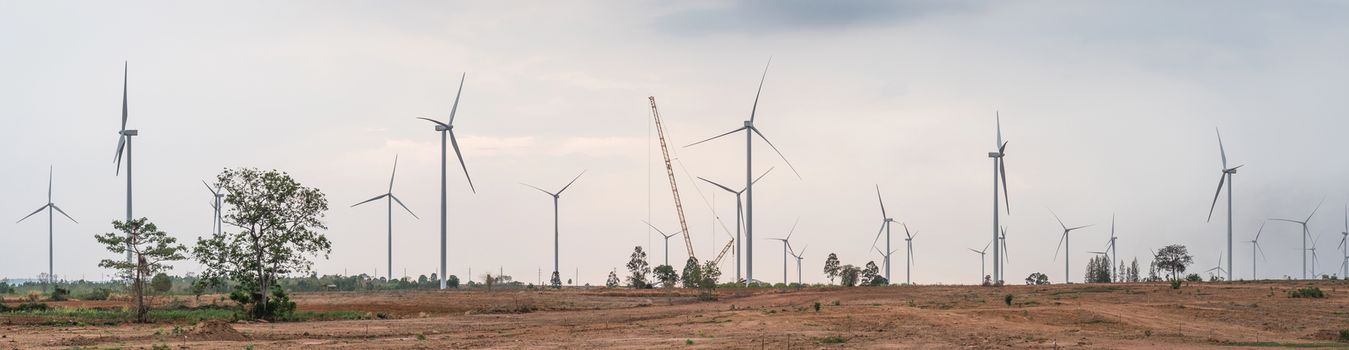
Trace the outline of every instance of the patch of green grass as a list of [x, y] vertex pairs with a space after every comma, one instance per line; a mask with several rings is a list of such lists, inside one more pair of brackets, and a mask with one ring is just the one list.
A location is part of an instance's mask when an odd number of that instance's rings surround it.
[[686, 339], [685, 344], [688, 345], [693, 345], [694, 343], [695, 342], [691, 339]]
[[1325, 298], [1324, 292], [1317, 287], [1313, 286], [1311, 287], [1305, 287], [1296, 289], [1289, 292], [1289, 296], [1292, 298]]
[[841, 344], [846, 342], [847, 340], [841, 336], [837, 335], [830, 336], [823, 337], [815, 339], [820, 343], [823, 344]]

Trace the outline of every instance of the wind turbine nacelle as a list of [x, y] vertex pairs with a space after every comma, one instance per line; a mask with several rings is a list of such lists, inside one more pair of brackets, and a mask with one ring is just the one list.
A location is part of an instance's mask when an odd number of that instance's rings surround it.
[[441, 132], [449, 130], [449, 129], [444, 126], [440, 125], [436, 124], [438, 125], [435, 125], [435, 129], [436, 131]]
[[753, 126], [753, 122], [749, 120], [745, 120], [747, 121], [744, 121], [744, 126], [747, 127], [751, 127]]
[[988, 157], [993, 158], [997, 158], [1001, 156], [1002, 156], [1002, 154], [998, 152], [988, 152]]
[[138, 134], [138, 130], [124, 130], [119, 133], [126, 136], [137, 136]]

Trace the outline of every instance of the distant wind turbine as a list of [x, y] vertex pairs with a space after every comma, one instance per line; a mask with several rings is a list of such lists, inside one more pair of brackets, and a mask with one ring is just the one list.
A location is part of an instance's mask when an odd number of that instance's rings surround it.
[[1308, 250], [1307, 245], [1307, 239], [1311, 236], [1308, 227], [1308, 223], [1313, 216], [1318, 211], [1320, 206], [1324, 203], [1324, 198], [1304, 220], [1298, 220], [1279, 218], [1270, 219], [1272, 220], [1296, 223], [1302, 226], [1302, 239], [1303, 243], [1302, 254], [1302, 273], [1303, 279], [1307, 279], [1307, 254]]
[[[1065, 283], [1070, 283], [1069, 260], [1070, 253], [1069, 252], [1069, 233], [1072, 231], [1093, 226], [1095, 224], [1073, 227], [1067, 227], [1057, 215], [1057, 214], [1050, 210], [1052, 215], [1054, 216], [1063, 229], [1063, 231], [1059, 245], [1061, 245], [1065, 254]], [[1058, 246], [1056, 246], [1055, 259], [1057, 259], [1058, 250]]]
[[752, 154], [753, 135], [757, 135], [775, 151], [800, 179], [799, 173], [776, 147], [763, 134], [754, 124], [755, 117], [757, 110], [757, 105], [769, 65], [766, 65], [751, 111], [750, 119], [744, 122], [744, 126], [728, 132], [685, 146], [689, 147], [741, 131], [745, 131], [746, 139], [746, 174], [744, 222], [745, 226], [746, 244], [745, 251], [746, 273], [745, 282], [747, 286], [753, 279], [753, 207]]
[[[131, 145], [132, 137], [138, 135], [138, 130], [132, 129], [127, 129], [128, 113], [127, 84], [127, 79], [128, 65], [124, 61], [124, 77], [122, 106], [121, 119], [121, 129], [118, 133], [119, 140], [116, 152], [115, 161], [117, 164], [116, 170], [120, 174], [122, 156], [125, 151], [126, 157], [127, 182], [126, 207], [126, 222], [130, 222], [133, 216], [132, 203], [133, 194], [132, 189], [132, 154]], [[130, 247], [130, 236], [128, 238], [126, 257], [128, 263], [134, 263]]]
[[1339, 244], [1339, 248], [1343, 251], [1342, 264], [1341, 262], [1342, 277], [1349, 278], [1349, 204], [1346, 205], [1345, 222], [1345, 226], [1344, 231], [1341, 232], [1342, 238]]
[[1260, 256], [1261, 260], [1266, 260], [1262, 248], [1260, 248], [1258, 244], [1258, 240], [1263, 230], [1265, 223], [1263, 221], [1256, 235], [1253, 239], [1246, 242], [1252, 244], [1252, 280], [1258, 280], [1258, 276], [1256, 272], [1256, 259], [1257, 252]]
[[[887, 214], [878, 184], [876, 187], [876, 191], [879, 204], [882, 214], [882, 223], [874, 240], [872, 245], [874, 248], [881, 234], [884, 233], [887, 239], [885, 247], [885, 251], [891, 251], [890, 224], [896, 221]], [[885, 277], [888, 283], [891, 277], [891, 263], [890, 254], [883, 254], [885, 271]]]
[[212, 207], [213, 209], [213, 224], [212, 233], [217, 234], [223, 232], [222, 221], [222, 199], [224, 196], [223, 192], [218, 187], [214, 187], [202, 180], [203, 183], [213, 195]]
[[1232, 177], [1242, 165], [1238, 165], [1234, 167], [1228, 168], [1227, 160], [1221, 138], [1220, 132], [1215, 128], [1218, 138], [1222, 163], [1222, 172], [1216, 193], [1211, 208], [1208, 220], [1211, 220], [1212, 214], [1215, 208], [1218, 198], [1222, 191], [1225, 182], [1228, 190], [1227, 195], [1228, 203], [1227, 207], [1228, 211], [1227, 240], [1227, 252], [1229, 256], [1227, 270], [1227, 280], [1231, 280], [1232, 236], [1233, 229], [1232, 224], [1232, 190], [1233, 182]]
[[979, 280], [981, 285], [986, 275], [985, 272], [985, 263], [986, 261], [985, 256], [988, 249], [993, 242], [991, 241], [981, 250], [977, 250], [970, 248], [966, 248], [969, 250], [979, 255], [981, 263], [981, 272], [979, 276]]
[[1312, 239], [1310, 248], [1306, 248], [1311, 254], [1311, 273], [1314, 279], [1316, 277], [1316, 273], [1315, 269], [1319, 262], [1319, 258], [1317, 254], [1317, 244], [1319, 240], [1320, 234], [1318, 234]]
[[796, 260], [797, 264], [798, 280], [798, 285], [804, 286], [802, 279], [801, 264], [803, 259], [804, 253], [809, 246], [803, 246], [802, 250], [798, 253], [793, 253], [792, 255]]
[[396, 156], [389, 184], [388, 192], [355, 204], [350, 207], [355, 207], [359, 205], [381, 199], [386, 199], [388, 224], [388, 255], [387, 268], [386, 272], [388, 275], [389, 280], [393, 280], [392, 271], [392, 211], [392, 204], [396, 202], [404, 209], [415, 218], [420, 219], [400, 200], [392, 192], [398, 160], [397, 154]]
[[[1005, 272], [1006, 268], [1006, 263], [1010, 262], [1009, 253], [1007, 247], [1006, 238], [1007, 230], [1006, 226], [1003, 225], [1000, 239], [1001, 249], [1001, 254], [1002, 261], [999, 265], [1000, 269], [1001, 270], [996, 272], [1001, 273]], [[997, 283], [1003, 282], [1002, 279], [994, 282]]]
[[788, 233], [784, 238], [769, 238], [769, 240], [774, 240], [781, 241], [783, 245], [783, 277], [784, 285], [789, 283], [787, 276], [788, 271], [787, 258], [789, 256], [790, 248], [790, 243], [789, 241], [796, 227], [799, 222], [799, 217], [791, 228]]
[[[999, 219], [999, 184], [1001, 184], [1001, 192], [1006, 203], [1007, 214], [1010, 215], [1010, 201], [1008, 197], [1005, 173], [1005, 164], [1004, 159], [1007, 142], [1003, 140], [1000, 125], [1000, 114], [995, 111], [995, 120], [997, 124], [997, 130], [995, 147], [997, 148], [997, 152], [989, 152], [988, 157], [993, 159], [994, 163], [993, 200], [993, 238], [996, 242], [999, 237], [999, 230], [1000, 226]], [[1004, 280], [1003, 275], [1004, 270], [1001, 264], [1000, 251], [999, 247], [995, 243], [994, 247], [994, 265], [993, 270], [995, 283]]]
[[465, 72], [461, 77], [461, 81], [450, 113], [447, 122], [443, 123], [433, 119], [422, 117], [418, 118], [435, 124], [435, 129], [441, 136], [442, 141], [441, 154], [441, 180], [440, 215], [440, 289], [447, 289], [447, 200], [447, 172], [446, 168], [447, 160], [446, 140], [449, 140], [463, 170], [471, 190], [476, 194], [476, 190], [470, 177], [456, 138], [453, 132], [454, 124], [453, 124], [466, 74]]
[[664, 248], [664, 265], [669, 265], [668, 254], [668, 240], [675, 236], [683, 233], [682, 229], [678, 232], [667, 234], [666, 233], [645, 220], [641, 220], [643, 222], [663, 236]]
[[913, 240], [918, 234], [917, 230], [911, 233], [906, 223], [901, 223], [905, 230], [907, 251], [906, 262], [906, 284], [911, 284], [911, 266], [914, 261], [913, 254], [913, 248], [912, 246]]
[[[1221, 251], [1220, 251], [1218, 264], [1214, 267], [1205, 272], [1209, 272], [1218, 271], [1218, 276], [1221, 277], [1223, 273], [1227, 272], [1222, 266], [1222, 262], [1223, 262], [1222, 258], [1223, 256]], [[1231, 261], [1230, 257], [1228, 260]]]
[[1112, 215], [1110, 237], [1108, 241], [1108, 246], [1107, 251], [1109, 252], [1108, 257], [1111, 263], [1110, 270], [1111, 268], [1111, 279], [1113, 283], [1118, 277], [1118, 272], [1116, 267], [1118, 263], [1118, 260], [1116, 248], [1116, 242], [1117, 238], [1115, 234], [1115, 216], [1113, 213]]
[[[22, 222], [28, 218], [44, 210], [48, 211], [49, 241], [49, 268], [47, 284], [54, 285], [56, 280], [54, 272], [54, 236], [53, 211], [58, 212], [73, 222], [78, 224], [78, 222], [61, 209], [53, 202], [52, 197], [53, 170], [49, 167], [49, 185], [48, 190], [47, 203], [28, 215], [17, 221], [16, 224]], [[44, 292], [47, 286], [44, 284]]]
[[[736, 234], [734, 238], [736, 247], [736, 277], [739, 282], [741, 275], [741, 249], [740, 245], [741, 239], [740, 235], [742, 226], [744, 226], [743, 211], [741, 196], [748, 188], [748, 186], [737, 191], [725, 186], [702, 177], [697, 178], [735, 195], [737, 204], [736, 208], [737, 218], [736, 216], [737, 225]], [[751, 184], [755, 183], [772, 171], [776, 167], [772, 167], [753, 180]]]
[[[521, 183], [524, 185], [533, 188], [551, 196], [553, 198], [554, 210], [555, 237], [554, 256], [554, 267], [553, 274], [559, 274], [559, 250], [560, 242], [559, 209], [559, 203], [560, 195], [573, 184], [586, 172], [582, 171], [570, 182], [559, 190], [555, 192], [550, 192], [538, 187], [532, 185]], [[560, 288], [560, 285], [554, 284], [554, 288]]]

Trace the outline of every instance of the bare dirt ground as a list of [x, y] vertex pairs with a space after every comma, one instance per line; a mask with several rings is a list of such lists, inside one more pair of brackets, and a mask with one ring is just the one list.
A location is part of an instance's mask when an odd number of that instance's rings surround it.
[[[720, 290], [720, 301], [699, 302], [690, 290], [669, 299], [662, 290], [466, 291], [429, 291], [366, 293], [301, 293], [294, 296], [302, 311], [362, 311], [388, 319], [283, 323], [186, 324], [181, 336], [160, 335], [172, 324], [73, 327], [0, 325], [0, 348], [150, 348], [155, 344], [194, 349], [235, 349], [322, 348], [326, 349], [557, 348], [744, 348], [755, 349], [820, 348], [1106, 348], [1113, 349], [1226, 348], [1285, 346], [1349, 347], [1349, 343], [1337, 343], [1340, 329], [1349, 329], [1349, 282], [1281, 282], [1195, 283], [1174, 291], [1166, 284], [1014, 286], [998, 287], [952, 286], [911, 286], [848, 288]], [[1315, 284], [1328, 295], [1323, 299], [1289, 298], [1288, 289]], [[1012, 306], [1003, 302], [1007, 294], [1013, 295]]]

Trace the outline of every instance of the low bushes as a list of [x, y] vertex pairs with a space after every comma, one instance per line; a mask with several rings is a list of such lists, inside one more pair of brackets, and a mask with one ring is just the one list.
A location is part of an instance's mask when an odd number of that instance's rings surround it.
[[1325, 294], [1319, 288], [1314, 286], [1310, 286], [1296, 289], [1289, 292], [1289, 296], [1293, 298], [1325, 298]]

